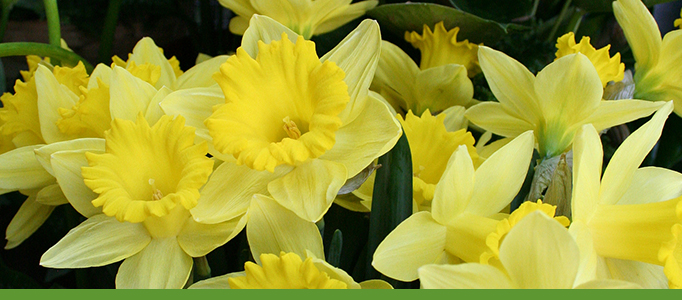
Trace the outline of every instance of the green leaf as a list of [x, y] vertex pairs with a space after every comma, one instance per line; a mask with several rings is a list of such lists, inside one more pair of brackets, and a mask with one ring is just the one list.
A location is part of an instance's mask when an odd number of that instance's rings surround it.
[[338, 228], [334, 232], [330, 245], [329, 250], [327, 257], [327, 262], [335, 267], [339, 267], [341, 259], [341, 255], [343, 243], [343, 237], [342, 233]]
[[[413, 173], [410, 148], [404, 132], [393, 149], [379, 158], [378, 162], [381, 166], [376, 172], [376, 177], [373, 192], [367, 252], [366, 279], [380, 278], [380, 273], [371, 266], [372, 257], [379, 244], [395, 227], [412, 214], [413, 191], [412, 186]], [[397, 282], [388, 281], [396, 287]]]
[[530, 15], [533, 9], [534, 0], [518, 0], [514, 1], [502, 0], [451, 0], [452, 4], [457, 8], [475, 15], [500, 22], [509, 22], [514, 19]]
[[440, 5], [428, 3], [406, 3], [402, 4], [392, 4], [379, 6], [367, 13], [369, 16], [378, 20], [382, 28], [386, 29], [400, 37], [404, 36], [406, 31], [414, 31], [422, 33], [424, 24], [432, 28], [436, 23], [443, 21], [447, 30], [456, 27], [460, 28], [457, 38], [461, 40], [467, 39], [471, 42], [478, 43], [492, 44], [504, 36], [511, 30], [524, 30], [525, 27], [514, 24], [501, 24], [494, 21], [484, 19], [457, 9]]
[[[612, 12], [612, 4], [613, 0], [573, 0], [574, 5], [585, 10], [589, 12]], [[672, 0], [641, 0], [648, 8], [654, 5], [674, 1]]]

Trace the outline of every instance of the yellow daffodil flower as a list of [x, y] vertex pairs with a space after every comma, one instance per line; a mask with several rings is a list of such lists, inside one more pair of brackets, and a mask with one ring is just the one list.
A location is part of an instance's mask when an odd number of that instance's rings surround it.
[[427, 289], [440, 288], [473, 289], [471, 288], [502, 289], [520, 288], [525, 289], [565, 289], [574, 288], [578, 289], [595, 288], [624, 289], [641, 288], [632, 282], [616, 280], [593, 280], [583, 283], [578, 283], [580, 259], [580, 252], [576, 242], [563, 225], [553, 220], [544, 213], [539, 211], [534, 211], [521, 219], [508, 233], [499, 248], [500, 259], [503, 270], [487, 265], [475, 263], [468, 263], [456, 265], [427, 265], [419, 269], [419, 277], [422, 287]]
[[314, 44], [299, 37], [282, 25], [267, 17], [254, 16], [237, 53], [225, 62], [215, 77], [223, 91], [222, 97], [207, 93], [179, 93], [171, 96], [161, 104], [166, 113], [185, 115], [209, 136], [216, 158], [227, 162], [218, 167], [202, 192], [203, 199], [192, 212], [199, 222], [213, 223], [224, 221], [244, 215], [254, 194], [269, 194], [280, 204], [308, 221], [318, 221], [331, 205], [339, 190], [348, 179], [359, 173], [376, 158], [385, 153], [396, 143], [401, 133], [399, 125], [382, 102], [368, 95], [368, 89], [378, 58], [380, 35], [377, 23], [373, 21], [364, 21], [335, 48], [320, 59], [314, 51]]
[[421, 70], [415, 63], [402, 49], [387, 41], [382, 41], [381, 48], [381, 55], [371, 89], [382, 95], [395, 111], [403, 115], [410, 110], [419, 115], [428, 109], [432, 112], [439, 113], [452, 106], [460, 106], [469, 107], [479, 101], [473, 100], [473, 84], [467, 76], [466, 68], [458, 64], [447, 64]]
[[[247, 214], [249, 219], [246, 230], [250, 249], [256, 263], [247, 262], [245, 266], [245, 272], [232, 273], [196, 283], [189, 288], [282, 288], [286, 289], [297, 288], [347, 288], [351, 289], [366, 288], [392, 288], [389, 284], [381, 280], [369, 280], [358, 284], [344, 271], [329, 264], [325, 261], [321, 235], [317, 227], [314, 223], [304, 220], [280, 205], [272, 198], [261, 195], [255, 195]], [[280, 253], [279, 257], [271, 253]]]
[[580, 53], [563, 56], [547, 66], [535, 76], [520, 63], [501, 52], [482, 46], [479, 50], [479, 62], [493, 93], [500, 102], [488, 102], [480, 103], [468, 109], [466, 116], [470, 121], [484, 129], [505, 137], [514, 137], [528, 130], [534, 130], [538, 145], [538, 150], [541, 158], [551, 158], [569, 150], [576, 131], [584, 124], [592, 123], [597, 129], [601, 130], [646, 116], [663, 104], [637, 100], [602, 101], [603, 89], [598, 73], [588, 58]]
[[532, 156], [534, 141], [533, 132], [525, 132], [494, 153], [476, 169], [465, 145], [461, 145], [452, 155], [442, 176], [435, 189], [431, 212], [423, 211], [414, 214], [400, 224], [383, 240], [374, 253], [372, 264], [378, 271], [389, 277], [404, 281], [411, 281], [417, 279], [417, 271], [420, 266], [435, 263], [444, 263], [459, 259], [469, 262], [478, 262], [487, 248], [485, 241], [488, 235], [496, 230], [498, 221], [489, 217], [498, 213], [513, 200], [522, 184]]
[[[479, 166], [478, 155], [474, 146], [474, 137], [465, 129], [449, 132], [444, 123], [447, 115], [443, 113], [433, 117], [428, 109], [420, 117], [416, 116], [409, 110], [404, 120], [399, 114], [397, 117], [402, 126], [410, 146], [413, 169], [413, 197], [416, 211], [430, 210], [436, 186], [440, 179], [453, 152], [461, 145], [465, 145], [475, 166]], [[367, 180], [354, 194], [365, 201], [362, 203], [370, 208], [375, 175], [373, 174]]]
[[635, 84], [635, 98], [656, 101], [666, 101], [673, 100], [675, 104], [675, 113], [682, 116], [682, 84], [679, 79], [681, 74], [679, 68], [671, 67], [682, 64], [682, 56], [678, 53], [682, 45], [682, 31], [674, 30], [668, 33], [661, 40], [661, 34], [655, 20], [645, 5], [640, 0], [619, 0], [613, 2], [614, 14], [626, 37], [636, 62], [634, 78]]
[[362, 1], [351, 4], [351, 0], [223, 0], [219, 0], [221, 5], [233, 11], [237, 15], [230, 21], [229, 28], [233, 34], [243, 35], [249, 25], [249, 21], [253, 15], [258, 14], [267, 16], [277, 21], [308, 40], [314, 35], [322, 34], [333, 30], [363, 15], [377, 5], [378, 1], [374, 0]]
[[575, 43], [575, 35], [573, 32], [569, 32], [558, 38], [556, 45], [557, 49], [556, 55], [556, 59], [570, 54], [581, 53], [585, 55], [592, 63], [595, 67], [599, 75], [603, 87], [605, 87], [609, 81], [623, 81], [625, 65], [620, 62], [620, 53], [616, 53], [612, 58], [609, 54], [610, 44], [598, 50], [593, 47], [590, 43], [590, 38], [585, 36], [582, 37], [579, 43]]
[[[151, 128], [140, 113], [136, 122], [115, 119], [110, 130], [105, 133], [105, 153], [86, 153], [89, 167], [82, 168], [82, 178], [87, 186], [98, 195], [89, 205], [102, 210], [73, 229], [42, 256], [41, 265], [54, 268], [80, 268], [105, 265], [124, 259], [116, 277], [116, 288], [182, 288], [189, 277], [193, 262], [192, 257], [204, 256], [236, 234], [233, 230], [236, 224], [227, 222], [213, 225], [198, 224], [192, 218], [189, 210], [195, 206], [199, 198], [199, 188], [206, 182], [213, 168], [213, 161], [205, 156], [208, 149], [206, 143], [194, 145], [194, 129], [184, 126], [184, 118], [164, 116]], [[68, 160], [54, 158], [53, 163], [68, 163]], [[54, 155], [63, 157], [70, 155], [67, 150]], [[80, 199], [82, 207], [88, 203], [87, 199]]]
[[630, 135], [615, 152], [602, 176], [602, 146], [596, 129], [590, 125], [584, 125], [578, 133], [573, 147], [574, 159], [572, 205], [573, 226], [582, 226], [591, 236], [589, 243], [593, 244], [595, 257], [591, 263], [594, 272], [610, 278], [634, 280], [645, 287], [661, 287], [661, 267], [651, 265], [666, 265], [665, 273], [672, 286], [681, 286], [680, 260], [676, 254], [674, 228], [682, 223], [679, 210], [682, 192], [682, 174], [662, 168], [650, 167], [638, 168], [648, 153], [654, 146], [659, 138], [666, 119], [673, 109], [673, 104], [669, 102], [654, 114], [651, 120]]
[[405, 32], [405, 39], [421, 51], [421, 56], [420, 69], [424, 70], [449, 64], [455, 64], [464, 66], [468, 72], [468, 76], [472, 77], [481, 72], [477, 57], [478, 45], [468, 42], [468, 40], [461, 41], [457, 41], [457, 35], [460, 29], [456, 27], [448, 31], [444, 26], [444, 22], [441, 21], [435, 25], [433, 32], [425, 23], [422, 35], [416, 32]]

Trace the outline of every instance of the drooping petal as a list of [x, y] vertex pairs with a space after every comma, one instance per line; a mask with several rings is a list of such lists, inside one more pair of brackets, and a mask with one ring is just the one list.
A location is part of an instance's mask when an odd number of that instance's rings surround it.
[[418, 278], [418, 269], [422, 266], [429, 264], [435, 263], [445, 250], [446, 232], [446, 227], [440, 224], [434, 220], [429, 212], [418, 212], [399, 224], [380, 244], [377, 248], [373, 257], [372, 266], [384, 275], [403, 281], [412, 281]]
[[629, 122], [649, 115], [661, 107], [665, 103], [639, 100], [625, 99], [614, 101], [601, 101], [598, 107], [590, 116], [585, 119], [582, 123], [586, 124], [591, 123], [596, 129], [598, 131]]
[[72, 108], [78, 101], [78, 96], [73, 92], [58, 82], [53, 73], [46, 66], [39, 65], [35, 75], [38, 99], [38, 108], [41, 132], [44, 140], [48, 144], [73, 138], [73, 137], [63, 134], [56, 125], [61, 116], [58, 112], [59, 108]]
[[489, 216], [499, 212], [510, 203], [521, 187], [526, 176], [533, 152], [534, 142], [534, 138], [532, 130], [520, 135], [490, 156], [475, 172], [475, 184], [466, 211], [479, 216]]
[[10, 222], [7, 228], [6, 233], [7, 244], [5, 245], [5, 249], [11, 249], [19, 245], [36, 231], [45, 221], [49, 217], [55, 206], [46, 205], [36, 202], [36, 198], [37, 190], [33, 190], [28, 193], [29, 195]]
[[179, 289], [184, 286], [191, 273], [193, 262], [192, 257], [186, 254], [179, 245], [175, 237], [170, 237], [161, 239], [152, 239], [146, 247], [138, 253], [126, 259], [121, 265], [116, 277], [116, 287], [126, 289], [153, 289], [170, 288]]
[[402, 131], [398, 122], [388, 111], [387, 106], [379, 100], [370, 96], [359, 109], [364, 112], [351, 122], [342, 126], [336, 133], [336, 141], [333, 147], [320, 157], [320, 159], [334, 161], [342, 164], [346, 167], [349, 177], [355, 176], [370, 164], [375, 159], [389, 151], [397, 142], [401, 135]]
[[572, 288], [576, 277], [580, 261], [579, 250], [575, 242], [566, 229], [558, 222], [552, 219], [541, 212], [536, 211], [523, 218], [507, 235], [500, 247], [500, 259], [513, 282], [520, 288]]
[[51, 164], [52, 168], [64, 194], [73, 207], [82, 215], [86, 217], [90, 217], [102, 213], [101, 207], [96, 207], [92, 204], [92, 200], [96, 199], [98, 195], [92, 191], [89, 187], [85, 185], [81, 171], [81, 167], [89, 167], [85, 152], [104, 153], [104, 148], [97, 151], [87, 150], [81, 150], [61, 151], [52, 155]]
[[277, 202], [293, 212], [305, 220], [313, 222], [317, 222], [330, 207], [339, 190], [344, 184], [348, 177], [346, 169], [343, 164], [333, 161], [321, 159], [313, 159], [296, 167], [287, 174], [270, 182], [267, 187], [268, 191]]
[[581, 220], [585, 223], [590, 218], [594, 211], [598, 202], [599, 194], [602, 165], [603, 152], [601, 142], [598, 134], [592, 125], [588, 124], [583, 126], [577, 133], [573, 145], [573, 178], [572, 176], [573, 187], [571, 205], [571, 213], [574, 220]]
[[447, 167], [437, 185], [432, 203], [432, 213], [435, 220], [442, 224], [448, 224], [452, 218], [463, 212], [469, 203], [474, 186], [474, 182], [475, 172], [473, 163], [465, 145], [462, 145], [454, 152], [447, 163]]
[[9, 151], [0, 155], [0, 189], [8, 190], [33, 189], [46, 186], [54, 182], [54, 178], [45, 170], [37, 159], [34, 150], [44, 145], [34, 145], [19, 148]]
[[626, 191], [631, 182], [635, 171], [659, 139], [664, 125], [668, 115], [672, 112], [673, 106], [672, 102], [669, 102], [656, 112], [650, 121], [647, 122], [634, 132], [621, 144], [612, 157], [602, 177], [601, 186], [599, 193], [599, 203], [608, 204], [615, 204]]
[[381, 41], [381, 35], [378, 23], [373, 20], [364, 20], [358, 27], [349, 33], [339, 44], [326, 54], [319, 59], [323, 62], [328, 60], [335, 63], [344, 71], [345, 75], [344, 81], [348, 87], [348, 92], [350, 100], [344, 111], [339, 114], [339, 116], [345, 125], [350, 122], [362, 111], [363, 103], [366, 99], [368, 89], [371, 83], [380, 57]]
[[241, 46], [254, 60], [258, 54], [258, 42], [261, 41], [267, 45], [273, 41], [277, 41], [282, 39], [282, 35], [284, 32], [289, 39], [294, 44], [297, 40], [299, 35], [294, 32], [290, 29], [269, 17], [264, 15], [255, 15], [254, 13], [249, 22], [249, 26], [243, 34]]
[[141, 112], [145, 112], [151, 100], [157, 92], [156, 88], [150, 84], [134, 76], [130, 72], [116, 65], [113, 69], [110, 88], [110, 101], [111, 117], [127, 120], [135, 120], [137, 115]]
[[513, 116], [521, 119], [533, 125], [538, 124], [539, 117], [542, 116], [534, 86], [535, 78], [522, 64], [501, 52], [487, 47], [481, 46], [478, 52], [480, 66], [490, 86], [491, 90], [502, 106], [506, 110]]
[[503, 272], [493, 266], [474, 263], [467, 263], [458, 265], [427, 265], [419, 269], [419, 277], [422, 288], [427, 289], [509, 289], [515, 287], [510, 280]]
[[466, 110], [465, 116], [469, 121], [486, 130], [505, 137], [514, 137], [528, 130], [535, 129], [534, 125], [530, 123], [526, 120], [510, 114], [505, 109], [502, 104], [493, 102], [483, 102], [475, 105]]
[[248, 214], [248, 223], [246, 228], [248, 240], [252, 255], [256, 259], [256, 263], [260, 263], [260, 255], [267, 253], [292, 252], [302, 257], [306, 257], [306, 249], [317, 257], [324, 258], [324, 253], [321, 235], [317, 227], [314, 223], [302, 219], [292, 212], [281, 206], [273, 199], [269, 197], [257, 194], [253, 198]]
[[192, 218], [188, 218], [177, 237], [178, 243], [185, 253], [193, 257], [198, 257], [205, 256], [216, 248], [221, 246], [232, 239], [243, 229], [246, 224], [246, 217], [238, 217], [227, 221], [215, 224], [205, 224], [196, 222]]
[[220, 65], [227, 60], [228, 56], [226, 55], [220, 55], [195, 65], [180, 76], [173, 84], [172, 90], [179, 90], [191, 88], [207, 88], [216, 84], [215, 80], [213, 80], [212, 75], [219, 70]]
[[215, 170], [202, 190], [196, 207], [191, 210], [194, 219], [202, 223], [215, 224], [233, 219], [245, 213], [254, 194], [267, 194], [267, 184], [273, 180], [291, 171], [290, 167], [284, 166], [276, 168], [274, 173], [267, 171], [256, 171], [245, 166], [240, 166], [233, 163], [225, 162]]
[[650, 70], [658, 63], [661, 50], [661, 35], [656, 22], [645, 5], [640, 0], [620, 0], [612, 2], [614, 14], [626, 37], [631, 48], [637, 64], [637, 70]]
[[94, 150], [99, 149], [104, 150], [104, 139], [98, 138], [83, 138], [81, 139], [77, 139], [54, 143], [35, 149], [36, 158], [47, 172], [54, 176], [54, 174], [51, 163], [51, 155], [59, 151], [80, 150], [86, 150], [90, 149]]
[[55, 245], [46, 251], [41, 258], [40, 264], [45, 267], [58, 268], [81, 268], [107, 265], [132, 256], [144, 249], [152, 240], [143, 225], [126, 222], [120, 222], [113, 218], [100, 214], [88, 219], [73, 229]]

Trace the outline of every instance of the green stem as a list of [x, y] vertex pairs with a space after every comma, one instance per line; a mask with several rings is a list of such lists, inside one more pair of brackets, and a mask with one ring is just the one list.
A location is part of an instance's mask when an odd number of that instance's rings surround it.
[[8, 24], [10, 13], [12, 7], [13, 6], [9, 5], [8, 6], [4, 6], [2, 10], [2, 15], [0, 21], [0, 42], [3, 40], [5, 35]]
[[12, 43], [0, 43], [0, 57], [15, 56], [37, 55], [43, 57], [49, 57], [61, 61], [61, 63], [67, 66], [76, 66], [80, 60], [84, 65], [88, 73], [92, 72], [93, 66], [88, 62], [77, 54], [73, 52], [64, 49], [59, 46], [55, 46], [41, 43], [23, 42], [14, 42]]
[[201, 256], [203, 257], [197, 257], [193, 258], [194, 266], [194, 282], [210, 278], [211, 276], [211, 270], [207, 260], [205, 256]]
[[110, 0], [105, 19], [102, 34], [100, 41], [100, 45], [98, 53], [98, 62], [108, 63], [107, 64], [111, 62], [112, 50], [113, 42], [115, 34], [115, 30], [117, 25], [121, 3], [121, 0]]
[[566, 15], [572, 1], [573, 0], [566, 0], [558, 17], [553, 26], [549, 35], [548, 36], [547, 42], [552, 42], [555, 40], [555, 36], [558, 30], [558, 29]]
[[61, 47], [61, 41], [60, 26], [59, 13], [57, 4], [57, 0], [44, 0], [44, 3], [47, 20], [48, 28], [49, 44], [54, 46]]

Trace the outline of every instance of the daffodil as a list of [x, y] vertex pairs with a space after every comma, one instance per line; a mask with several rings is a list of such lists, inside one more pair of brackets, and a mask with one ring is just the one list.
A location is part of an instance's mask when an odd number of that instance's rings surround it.
[[[184, 118], [164, 116], [151, 128], [141, 113], [135, 122], [115, 118], [110, 129], [105, 134], [105, 151], [101, 153], [87, 152], [88, 167], [83, 167], [81, 180], [98, 196], [90, 202], [84, 197], [75, 206], [91, 206], [96, 209], [94, 215], [87, 215], [88, 219], [75, 228], [45, 253], [41, 259], [41, 265], [54, 268], [80, 268], [106, 265], [124, 259], [116, 277], [116, 288], [182, 288], [189, 278], [193, 262], [192, 257], [204, 256], [236, 234], [233, 230], [237, 224], [228, 222], [213, 225], [197, 224], [191, 216], [190, 209], [196, 205], [199, 198], [199, 189], [206, 182], [213, 167], [213, 161], [205, 156], [207, 149], [206, 143], [194, 145], [194, 129], [184, 126]], [[70, 163], [66, 158], [74, 153], [63, 151], [54, 154], [53, 164]]]
[[466, 67], [456, 64], [448, 64], [427, 69], [420, 70], [412, 59], [398, 47], [388, 41], [382, 41], [381, 48], [381, 56], [371, 89], [379, 94], [399, 113], [403, 115], [410, 110], [419, 115], [428, 109], [436, 114], [452, 106], [461, 106], [468, 107], [478, 102], [473, 97], [473, 84], [467, 76]]
[[461, 145], [452, 155], [442, 176], [435, 189], [431, 212], [425, 211], [417, 212], [401, 223], [383, 240], [374, 253], [372, 264], [378, 271], [389, 277], [404, 281], [411, 281], [417, 279], [417, 271], [420, 266], [435, 263], [444, 263], [462, 260], [468, 262], [478, 262], [482, 254], [487, 251], [486, 240], [487, 236], [496, 230], [498, 220], [491, 218], [509, 204], [517, 194], [523, 182], [532, 156], [534, 141], [533, 132], [525, 132], [494, 153], [476, 169], [465, 145]]
[[611, 81], [623, 81], [625, 65], [620, 62], [620, 53], [616, 53], [612, 58], [609, 54], [610, 44], [597, 50], [590, 43], [590, 38], [585, 36], [582, 37], [579, 43], [575, 43], [575, 35], [573, 32], [569, 32], [558, 38], [556, 46], [557, 48], [556, 59], [570, 54], [581, 53], [587, 56], [597, 70], [600, 79], [604, 87]]
[[682, 174], [662, 168], [652, 167], [638, 168], [641, 163], [659, 138], [666, 119], [673, 109], [673, 104], [669, 101], [665, 106], [658, 110], [649, 121], [629, 136], [616, 151], [602, 174], [602, 146], [596, 129], [588, 124], [583, 126], [576, 136], [576, 140], [573, 147], [574, 157], [572, 204], [573, 226], [581, 226], [592, 237], [586, 241], [593, 244], [595, 258], [590, 262], [597, 275], [612, 278], [633, 280], [645, 287], [665, 287], [665, 280], [661, 283], [661, 268], [650, 264], [665, 265], [665, 272], [671, 286], [681, 286], [681, 276], [674, 229], [681, 222], [679, 204], [682, 199]]
[[211, 93], [178, 93], [170, 96], [161, 105], [168, 114], [179, 114], [187, 116], [209, 136], [215, 157], [226, 162], [218, 167], [202, 192], [202, 200], [192, 212], [199, 222], [213, 223], [224, 221], [244, 215], [254, 194], [269, 194], [280, 204], [308, 221], [318, 221], [331, 205], [339, 190], [348, 179], [359, 173], [376, 158], [385, 153], [396, 143], [401, 133], [399, 125], [382, 102], [368, 95], [368, 89], [378, 58], [380, 35], [377, 23], [373, 21], [364, 21], [335, 48], [320, 59], [315, 52], [314, 44], [299, 37], [282, 25], [267, 17], [254, 16], [237, 53], [225, 62], [215, 77], [223, 91], [221, 97]]
[[580, 259], [580, 253], [577, 243], [562, 224], [551, 219], [545, 214], [536, 210], [520, 220], [508, 233], [499, 248], [500, 259], [503, 270], [489, 265], [474, 263], [468, 263], [456, 265], [428, 265], [419, 269], [419, 279], [423, 288], [466, 288], [509, 289], [513, 288], [532, 289], [565, 289], [574, 288], [581, 289], [606, 288], [617, 289], [640, 288], [635, 284], [630, 282], [617, 280], [593, 280], [582, 283], [578, 283]]
[[534, 130], [538, 145], [538, 150], [541, 158], [550, 158], [569, 150], [576, 132], [584, 124], [593, 124], [598, 131], [646, 116], [663, 104], [637, 100], [602, 101], [603, 89], [598, 73], [588, 58], [580, 53], [563, 56], [547, 66], [535, 76], [520, 63], [501, 52], [485, 47], [479, 47], [479, 62], [493, 93], [499, 102], [488, 102], [480, 103], [468, 109], [466, 116], [470, 121], [484, 129], [505, 137], [514, 137], [528, 130]]
[[230, 20], [229, 29], [233, 34], [243, 35], [249, 25], [249, 21], [253, 15], [258, 14], [268, 16], [307, 39], [309, 39], [314, 35], [322, 34], [333, 30], [363, 15], [379, 3], [375, 0], [362, 1], [351, 4], [351, 0], [224, 0], [219, 0], [221, 5], [233, 11], [237, 15]]
[[[474, 144], [474, 137], [465, 129], [449, 132], [444, 123], [447, 114], [440, 114], [433, 117], [428, 109], [419, 117], [409, 111], [404, 119], [399, 114], [397, 117], [401, 124], [409, 143], [413, 168], [413, 197], [416, 211], [426, 210], [430, 209], [436, 186], [440, 179], [453, 152], [461, 145], [466, 145], [469, 154], [476, 166], [480, 165]], [[353, 194], [364, 200], [363, 204], [371, 208], [371, 199], [375, 176], [373, 175]]]
[[636, 62], [634, 75], [635, 87], [635, 98], [654, 101], [666, 101], [673, 100], [675, 104], [675, 113], [682, 116], [682, 84], [679, 80], [680, 75], [679, 68], [671, 67], [682, 64], [682, 57], [678, 51], [682, 43], [682, 31], [674, 30], [668, 33], [661, 40], [661, 34], [655, 20], [645, 5], [640, 0], [619, 0], [613, 2], [614, 14], [623, 31], [631, 49]]
[[[302, 219], [295, 214], [278, 204], [272, 198], [261, 195], [255, 195], [248, 212], [247, 236], [251, 252], [256, 262], [246, 262], [244, 272], [236, 272], [195, 283], [189, 288], [225, 288], [240, 289], [244, 288], [315, 289], [335, 288], [339, 289], [380, 288], [384, 289], [392, 287], [383, 280], [368, 280], [358, 284], [343, 270], [332, 266], [324, 260], [324, 253], [320, 233], [315, 224]], [[280, 253], [278, 257], [275, 253]]]
[[480, 71], [477, 55], [479, 45], [471, 43], [467, 40], [457, 41], [457, 35], [460, 29], [456, 27], [450, 30], [446, 30], [443, 21], [436, 23], [432, 31], [425, 23], [422, 35], [416, 32], [405, 32], [405, 39], [421, 51], [421, 56], [420, 69], [424, 70], [449, 64], [455, 64], [464, 66], [467, 70], [470, 78], [481, 72]]

